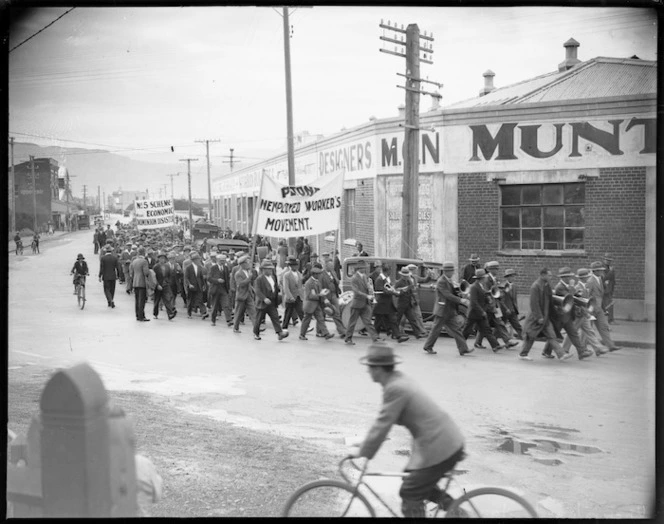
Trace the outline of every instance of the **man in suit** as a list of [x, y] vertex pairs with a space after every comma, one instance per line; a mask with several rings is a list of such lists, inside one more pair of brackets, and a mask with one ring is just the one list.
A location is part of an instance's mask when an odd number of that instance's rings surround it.
[[106, 244], [107, 237], [105, 232], [104, 232], [103, 228], [100, 227], [98, 231], [97, 238], [100, 248], [103, 248]]
[[513, 269], [507, 269], [504, 273], [504, 277], [509, 285], [509, 291], [504, 292], [504, 285], [503, 288], [503, 297], [501, 301], [501, 307], [506, 325], [508, 323], [512, 326], [516, 338], [523, 340], [523, 330], [519, 320], [518, 295], [517, 285], [514, 281], [514, 277], [516, 276], [516, 271]]
[[[496, 339], [502, 339], [507, 347], [513, 347], [519, 344], [516, 341], [512, 340], [505, 324], [502, 318], [501, 298], [493, 298], [491, 294], [487, 294], [487, 303], [486, 312], [489, 325], [493, 332]], [[484, 265], [487, 273], [486, 289], [489, 290], [498, 285], [499, 262], [495, 261], [491, 261]], [[483, 336], [481, 332], [476, 335], [475, 348], [483, 348], [482, 344]]]
[[249, 316], [252, 323], [255, 323], [256, 315], [255, 300], [255, 291], [252, 284], [256, 277], [251, 267], [248, 255], [244, 255], [239, 258], [239, 263], [235, 272], [234, 276], [236, 291], [236, 302], [234, 314], [234, 326], [233, 333], [241, 333], [239, 328], [240, 322], [244, 317], [245, 311]]
[[[558, 313], [555, 318], [554, 322], [556, 322], [558, 331], [564, 328], [567, 337], [577, 350], [579, 361], [593, 355], [593, 351], [587, 349], [585, 341], [580, 337], [577, 329], [575, 323], [578, 317], [582, 313], [577, 306], [573, 306], [568, 312], [558, 306]], [[574, 295], [576, 290], [571, 283], [571, 279], [574, 275], [570, 267], [561, 267], [558, 272], [559, 281], [554, 288], [553, 293], [556, 296], [564, 297], [568, 295]], [[548, 358], [554, 358], [550, 352], [544, 355]], [[567, 349], [563, 343], [563, 350], [569, 353], [569, 344]]]
[[[426, 272], [426, 275], [422, 277], [418, 273], [420, 269], [417, 265], [411, 263], [406, 266], [410, 273], [410, 276], [415, 285], [415, 288], [412, 294], [413, 302], [412, 308], [416, 321], [418, 329], [418, 336], [415, 338], [422, 338], [428, 336], [427, 330], [424, 324], [423, 316], [420, 305], [419, 296], [419, 289], [422, 284], [426, 284], [435, 281], [436, 279], [431, 269], [424, 268]], [[402, 324], [405, 324], [405, 320], [402, 320]]]
[[[186, 266], [190, 263], [190, 259], [191, 249], [189, 246], [184, 246], [182, 252], [176, 256], [176, 262], [180, 267], [182, 272], [178, 282], [179, 287], [179, 291], [183, 299], [184, 304], [187, 305], [188, 290], [184, 278], [184, 273]], [[185, 265], [185, 260], [189, 262]]]
[[332, 316], [338, 332], [341, 338], [345, 338], [346, 329], [341, 319], [340, 307], [338, 298], [340, 294], [341, 290], [338, 280], [334, 271], [334, 261], [329, 258], [325, 264], [324, 270], [320, 275], [320, 281], [323, 289], [328, 289], [329, 291], [327, 298], [329, 302], [329, 307], [332, 311]]
[[303, 306], [304, 312], [304, 316], [302, 321], [299, 340], [309, 340], [306, 336], [312, 318], [316, 318], [317, 332], [322, 334], [325, 339], [330, 339], [334, 337], [326, 328], [322, 304], [327, 300], [328, 290], [322, 288], [319, 278], [323, 270], [320, 264], [316, 263], [311, 269], [311, 276], [304, 286], [304, 302]]
[[435, 354], [436, 352], [433, 347], [439, 336], [441, 330], [444, 326], [447, 333], [451, 335], [455, 340], [460, 355], [464, 355], [474, 351], [467, 346], [466, 339], [462, 333], [464, 318], [457, 310], [459, 305], [469, 306], [469, 300], [460, 296], [455, 290], [454, 284], [451, 279], [455, 270], [454, 262], [444, 262], [442, 269], [443, 273], [437, 281], [436, 286], [436, 300], [433, 313], [435, 320], [430, 332], [424, 344], [423, 350], [430, 354]]
[[380, 272], [375, 280], [374, 289], [377, 298], [377, 302], [373, 309], [373, 313], [375, 318], [375, 327], [378, 334], [379, 330], [379, 325], [384, 326], [385, 330], [390, 330], [392, 338], [397, 339], [399, 343], [407, 341], [409, 337], [401, 333], [399, 326], [396, 321], [396, 310], [392, 298], [394, 296], [398, 296], [399, 293], [392, 288], [389, 277], [390, 265], [383, 263], [380, 268]]
[[[588, 290], [586, 284], [591, 275], [589, 269], [585, 268], [579, 268], [576, 274], [578, 281], [574, 287], [575, 295], [589, 301], [586, 307], [574, 305], [577, 310], [575, 324], [575, 328], [579, 331], [579, 335], [589, 348], [598, 357], [609, 352], [601, 344], [597, 334], [591, 323], [591, 319], [594, 319], [591, 312], [595, 308], [590, 303], [590, 295]], [[569, 335], [565, 335], [562, 346], [564, 351], [569, 351], [572, 342], [571, 341]]]
[[459, 428], [447, 412], [440, 408], [434, 400], [424, 392], [416, 381], [393, 368], [402, 361], [395, 355], [391, 347], [384, 345], [372, 344], [361, 361], [366, 366], [373, 381], [381, 385], [383, 389], [383, 404], [379, 414], [360, 447], [354, 456], [372, 459], [395, 424], [403, 426], [410, 432], [413, 438], [410, 457], [405, 469], [408, 474], [403, 480], [399, 494], [402, 499], [402, 511], [405, 518], [425, 517], [424, 500], [435, 502], [446, 511], [452, 501], [452, 497], [438, 487], [439, 480], [465, 457], [464, 448], [465, 440]]
[[615, 286], [615, 270], [612, 264], [614, 259], [610, 253], [605, 253], [604, 258], [605, 271], [604, 278], [604, 294], [602, 308], [607, 314], [609, 324], [614, 324], [614, 315], [613, 298]]
[[590, 300], [594, 310], [593, 314], [596, 318], [595, 322], [595, 326], [602, 342], [610, 351], [614, 351], [622, 349], [614, 343], [611, 336], [606, 315], [603, 309], [604, 301], [604, 283], [605, 277], [604, 275], [605, 267], [602, 262], [598, 261], [591, 263], [590, 268], [593, 274], [587, 279], [586, 286], [589, 292]]
[[175, 306], [177, 295], [180, 291], [181, 283], [183, 276], [182, 268], [177, 262], [177, 256], [174, 251], [170, 251], [167, 256], [168, 260], [168, 264], [170, 269], [170, 279], [169, 283], [173, 300], [174, 312], [177, 313], [177, 310], [175, 310]]
[[471, 283], [475, 275], [476, 270], [480, 268], [479, 262], [481, 258], [476, 254], [471, 254], [469, 259], [469, 263], [464, 266], [462, 273], [462, 279], [467, 281], [467, 282]]
[[462, 333], [462, 338], [467, 339], [476, 324], [478, 328], [478, 333], [488, 340], [494, 352], [504, 349], [505, 345], [500, 345], [494, 336], [489, 325], [486, 309], [490, 306], [487, 297], [488, 276], [484, 269], [477, 269], [475, 276], [475, 281], [470, 287], [470, 302], [468, 315], [468, 319]]
[[417, 296], [417, 283], [411, 274], [410, 270], [406, 266], [401, 268], [398, 274], [399, 278], [394, 286], [399, 293], [397, 303], [397, 313], [396, 322], [400, 325], [404, 315], [409, 322], [414, 333], [416, 340], [428, 336], [419, 323], [415, 312], [415, 308], [418, 304]]
[[193, 310], [198, 308], [201, 312], [203, 321], [209, 316], [203, 300], [207, 289], [203, 265], [200, 263], [201, 259], [199, 252], [193, 251], [190, 258], [191, 263], [187, 265], [184, 275], [185, 285], [188, 292], [187, 310], [188, 318], [192, 318], [191, 314]]
[[135, 312], [137, 321], [147, 322], [151, 320], [145, 317], [144, 307], [147, 300], [147, 280], [149, 277], [149, 268], [147, 260], [145, 258], [145, 247], [139, 247], [136, 258], [130, 263], [130, 278], [132, 282], [132, 287], [135, 297]]
[[286, 338], [290, 334], [280, 326], [277, 309], [279, 293], [279, 286], [272, 274], [274, 267], [273, 263], [269, 259], [264, 259], [260, 264], [261, 273], [256, 279], [254, 285], [257, 311], [253, 330], [255, 340], [261, 340], [260, 331], [260, 326], [266, 315], [269, 316], [279, 340]]
[[229, 300], [229, 289], [230, 271], [226, 263], [227, 257], [223, 254], [216, 257], [216, 263], [211, 265], [208, 272], [209, 293], [211, 298], [211, 303], [210, 307], [212, 308], [211, 321], [212, 326], [216, 326], [216, 318], [218, 313], [223, 310], [228, 327], [232, 326], [232, 313]]
[[362, 260], [356, 263], [356, 270], [351, 279], [351, 288], [353, 292], [353, 298], [350, 305], [351, 309], [351, 313], [348, 325], [346, 331], [345, 343], [349, 345], [356, 345], [352, 338], [358, 318], [361, 318], [366, 329], [374, 342], [382, 339], [377, 334], [371, 319], [373, 302], [374, 298], [373, 289], [366, 274], [368, 266], [366, 261]]
[[551, 321], [555, 314], [552, 302], [552, 291], [549, 283], [552, 273], [545, 267], [540, 270], [540, 276], [532, 285], [530, 289], [530, 312], [524, 324], [524, 331], [525, 339], [518, 358], [522, 360], [533, 361], [528, 354], [537, 337], [541, 335], [547, 338], [543, 352], [554, 351], [560, 360], [565, 360], [572, 357], [571, 353], [565, 353], [557, 340], [555, 331]]
[[113, 252], [113, 248], [108, 245], [105, 249], [105, 254], [100, 258], [99, 280], [101, 283], [103, 279], [103, 285], [104, 293], [108, 303], [108, 307], [115, 308], [114, 300], [114, 296], [116, 284], [116, 280], [120, 277], [122, 271], [118, 257]]
[[123, 276], [121, 279], [121, 283], [126, 283], [126, 288], [129, 292], [131, 289], [131, 285], [129, 277], [129, 265], [131, 261], [131, 250], [132, 246], [131, 242], [127, 242], [123, 251], [120, 256], [123, 272]]
[[168, 256], [164, 251], [158, 253], [158, 262], [153, 268], [157, 282], [154, 293], [154, 298], [153, 315], [156, 320], [158, 317], [160, 301], [163, 301], [167, 314], [168, 320], [172, 320], [177, 314], [174, 305], [174, 297], [171, 286], [172, 278], [172, 269], [168, 261]]
[[[230, 286], [229, 284], [230, 303], [232, 308], [235, 309], [236, 305], [236, 283], [235, 276], [238, 270], [242, 269], [239, 263], [239, 259], [243, 257], [245, 252], [239, 251], [235, 253], [231, 251], [232, 257], [231, 261], [230, 276]], [[239, 319], [242, 321], [245, 319]]]
[[318, 254], [314, 252], [310, 256], [310, 260], [305, 266], [302, 272], [302, 281], [304, 285], [311, 276], [311, 271], [313, 266], [318, 263]]
[[290, 321], [293, 320], [293, 327], [298, 323], [298, 317], [301, 321], [304, 315], [303, 306], [304, 290], [302, 282], [302, 277], [298, 270], [299, 266], [299, 260], [294, 256], [289, 256], [287, 260], [288, 267], [282, 276], [283, 287], [283, 297], [285, 305], [285, 310], [281, 328], [286, 329]]

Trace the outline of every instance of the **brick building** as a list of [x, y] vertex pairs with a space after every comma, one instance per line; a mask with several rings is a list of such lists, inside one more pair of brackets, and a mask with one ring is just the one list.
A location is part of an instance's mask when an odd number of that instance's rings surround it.
[[[516, 268], [523, 295], [544, 265], [554, 272], [561, 266], [586, 267], [607, 252], [613, 253], [617, 275], [615, 314], [618, 318], [654, 319], [655, 279], [656, 141], [656, 63], [637, 59], [597, 58], [582, 63], [576, 56], [579, 44], [573, 40], [565, 42], [566, 59], [552, 72], [502, 88], [493, 88], [493, 71], [485, 72], [485, 85], [477, 97], [442, 108], [436, 107], [420, 115], [419, 222], [418, 254], [423, 259], [436, 261], [451, 260], [463, 267], [471, 253], [478, 253], [483, 261], [498, 260], [503, 268]], [[318, 176], [340, 170], [345, 173], [341, 223], [322, 236], [308, 238], [313, 249], [319, 252], [334, 250], [337, 229], [341, 229], [342, 259], [353, 254], [355, 241], [361, 241], [368, 253], [383, 257], [400, 256], [403, 116], [375, 120], [295, 149], [296, 183], [301, 184]], [[213, 181], [215, 213], [220, 226], [249, 233], [263, 173], [287, 183], [287, 152]]]
[[34, 225], [35, 205], [36, 200], [36, 218], [38, 227], [44, 227], [52, 217], [51, 201], [59, 199], [59, 190], [58, 175], [59, 169], [58, 162], [50, 158], [34, 158], [34, 165], [34, 201], [33, 197], [33, 187], [31, 165], [29, 161], [14, 165], [14, 171], [16, 222], [16, 226], [18, 230], [25, 228], [33, 229]]

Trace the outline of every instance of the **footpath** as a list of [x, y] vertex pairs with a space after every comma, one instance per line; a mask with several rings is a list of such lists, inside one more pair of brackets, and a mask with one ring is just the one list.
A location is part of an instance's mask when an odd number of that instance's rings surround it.
[[[72, 233], [67, 231], [54, 231], [53, 235], [43, 234], [40, 239], [40, 246], [51, 241], [61, 238]], [[32, 234], [24, 236], [20, 236], [23, 242], [24, 255], [28, 254], [32, 254], [31, 248]], [[14, 254], [16, 247], [15, 243], [13, 239], [13, 235], [11, 235], [8, 244], [8, 250], [9, 254]]]

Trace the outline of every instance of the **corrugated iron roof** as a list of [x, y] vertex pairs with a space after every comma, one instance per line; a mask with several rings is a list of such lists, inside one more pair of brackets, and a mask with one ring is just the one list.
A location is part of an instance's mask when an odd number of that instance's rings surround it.
[[657, 92], [657, 75], [656, 62], [637, 59], [621, 59], [597, 57], [565, 71], [546, 74], [515, 84], [496, 89], [486, 95], [456, 103], [445, 107], [445, 109], [454, 109], [485, 106], [558, 101], [646, 94], [653, 94]]

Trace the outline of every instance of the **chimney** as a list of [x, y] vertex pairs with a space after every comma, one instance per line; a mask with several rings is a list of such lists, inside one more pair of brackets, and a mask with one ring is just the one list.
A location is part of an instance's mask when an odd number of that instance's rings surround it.
[[442, 95], [437, 91], [435, 91], [433, 96], [432, 94], [432, 105], [430, 110], [432, 111], [439, 110], [440, 108], [440, 100], [442, 99]]
[[581, 62], [577, 57], [577, 48], [581, 45], [572, 38], [570, 38], [564, 45], [566, 52], [566, 57], [564, 61], [558, 65], [558, 71], [562, 72], [570, 69]]
[[479, 96], [483, 96], [495, 90], [493, 83], [493, 78], [495, 75], [494, 71], [488, 70], [483, 74], [485, 80], [485, 84], [483, 88], [479, 92]]
[[404, 106], [403, 104], [398, 107], [398, 114], [400, 118], [405, 118], [405, 104]]

